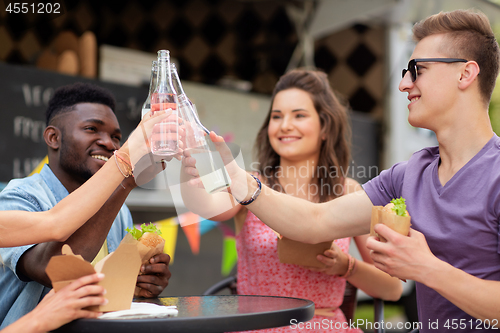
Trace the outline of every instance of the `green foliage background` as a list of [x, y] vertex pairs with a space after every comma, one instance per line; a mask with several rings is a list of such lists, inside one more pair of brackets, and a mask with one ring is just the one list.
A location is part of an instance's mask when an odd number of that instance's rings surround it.
[[[500, 136], [500, 81], [497, 77], [497, 82], [494, 90], [492, 96], [489, 107], [489, 114], [492, 126], [495, 133]], [[495, 35], [498, 41], [500, 34], [500, 25], [496, 24], [493, 28]]]

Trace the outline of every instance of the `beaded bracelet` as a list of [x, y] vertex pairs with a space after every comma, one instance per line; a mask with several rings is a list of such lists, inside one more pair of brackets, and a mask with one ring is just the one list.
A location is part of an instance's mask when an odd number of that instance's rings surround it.
[[254, 193], [252, 195], [250, 199], [245, 201], [239, 201], [239, 200], [235, 198], [239, 203], [241, 205], [248, 205], [254, 201], [259, 195], [261, 193], [262, 185], [261, 181], [255, 176], [251, 174], [249, 175], [254, 178], [256, 181], [258, 186]]
[[[133, 176], [133, 172], [131, 164], [126, 160], [122, 157], [121, 158], [120, 153], [127, 154], [122, 152], [118, 153], [118, 149], [114, 151], [115, 162], [119, 170], [124, 177], [127, 178], [130, 176]], [[120, 165], [124, 165], [126, 170], [125, 169], [125, 173], [120, 166]]]
[[356, 259], [350, 255], [348, 254], [347, 253], [348, 259], [348, 267], [347, 272], [343, 275], [338, 277], [346, 279], [350, 277], [352, 274], [356, 265]]
[[[124, 163], [131, 169], [133, 170], [133, 167], [130, 160], [130, 156], [126, 153], [121, 151], [115, 150], [115, 152], [118, 158]], [[123, 154], [126, 155], [127, 159], [125, 159], [119, 154]]]

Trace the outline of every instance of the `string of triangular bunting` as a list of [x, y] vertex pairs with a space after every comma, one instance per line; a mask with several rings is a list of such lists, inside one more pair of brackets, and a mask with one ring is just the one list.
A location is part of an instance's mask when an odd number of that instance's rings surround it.
[[174, 262], [178, 231], [180, 225], [187, 239], [193, 254], [195, 255], [199, 254], [201, 236], [215, 228], [220, 229], [223, 235], [223, 240], [221, 270], [221, 274], [225, 276], [229, 275], [237, 262], [236, 244], [234, 231], [228, 226], [223, 223], [205, 219], [191, 212], [188, 212], [175, 217], [170, 218], [153, 222], [162, 232], [162, 236], [165, 240], [165, 245], [164, 252], [170, 255], [171, 259], [171, 264]]

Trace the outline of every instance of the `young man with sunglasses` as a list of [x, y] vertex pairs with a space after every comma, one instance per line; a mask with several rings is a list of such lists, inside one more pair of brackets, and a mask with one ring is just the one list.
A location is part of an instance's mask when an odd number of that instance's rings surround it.
[[[308, 243], [317, 243], [339, 238], [363, 234], [369, 231], [372, 207], [376, 205], [385, 205], [395, 198], [404, 197], [412, 220], [412, 228], [408, 236], [401, 235], [383, 225], [376, 225], [375, 231], [389, 241], [384, 243], [371, 236], [367, 243], [376, 266], [392, 276], [416, 281], [420, 332], [468, 331], [479, 332], [493, 326], [500, 327], [500, 245], [499, 237], [500, 203], [500, 138], [493, 132], [488, 115], [488, 106], [499, 70], [500, 52], [488, 20], [484, 14], [463, 10], [440, 13], [415, 24], [413, 31], [417, 44], [399, 86], [400, 91], [408, 95], [409, 122], [412, 126], [430, 129], [436, 133], [439, 146], [419, 150], [406, 162], [398, 163], [364, 185], [364, 190], [324, 203], [315, 204], [273, 191], [236, 166], [221, 137], [211, 133], [212, 140], [217, 142], [232, 179], [231, 192], [235, 199], [244, 204], [265, 223], [285, 237]], [[196, 175], [193, 165], [185, 164], [187, 174]]]

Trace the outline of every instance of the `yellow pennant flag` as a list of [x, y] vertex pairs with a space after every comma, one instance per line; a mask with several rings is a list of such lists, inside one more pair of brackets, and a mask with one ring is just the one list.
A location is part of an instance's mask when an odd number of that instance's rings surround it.
[[165, 239], [165, 243], [164, 252], [168, 254], [171, 258], [170, 265], [173, 264], [174, 260], [175, 251], [178, 232], [178, 223], [175, 217], [172, 218], [161, 220], [154, 222], [154, 223], [161, 232], [161, 236]]
[[42, 160], [37, 166], [29, 175], [30, 176], [36, 173], [39, 173], [42, 169], [45, 164], [48, 164], [48, 156], [45, 156]]

